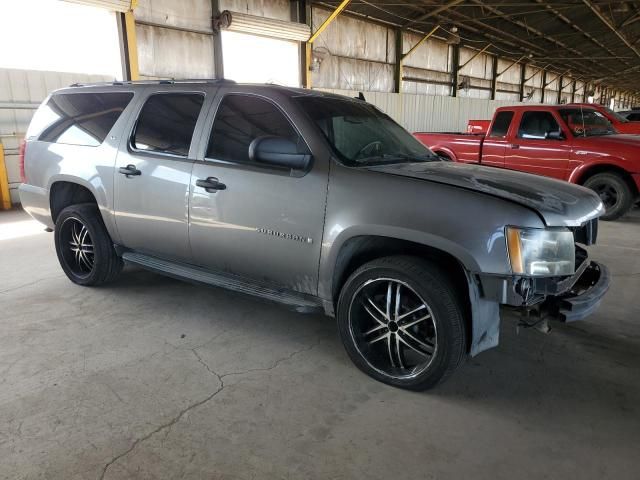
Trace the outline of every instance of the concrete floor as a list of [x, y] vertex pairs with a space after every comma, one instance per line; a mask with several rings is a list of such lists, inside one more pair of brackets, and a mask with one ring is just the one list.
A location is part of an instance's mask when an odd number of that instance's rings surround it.
[[637, 479], [640, 466], [640, 211], [621, 222], [601, 224], [599, 246], [591, 248], [591, 256], [608, 264], [614, 274], [613, 285], [602, 308], [588, 321], [569, 326], [558, 325], [549, 336], [503, 322], [501, 346], [468, 361], [449, 381], [431, 392], [418, 394], [387, 387], [364, 376], [350, 363], [339, 341], [334, 323], [325, 317], [299, 315], [276, 306], [217, 289], [195, 286], [128, 267], [118, 282], [103, 288], [81, 288], [68, 281], [58, 266], [51, 234], [43, 233], [20, 211], [0, 213], [0, 478], [95, 479], [155, 478], [222, 479], [432, 479], [594, 478]]

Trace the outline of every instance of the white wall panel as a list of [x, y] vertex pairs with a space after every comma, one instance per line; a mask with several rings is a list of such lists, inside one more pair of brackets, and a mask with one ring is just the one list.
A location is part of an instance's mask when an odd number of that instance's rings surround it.
[[179, 1], [171, 0], [139, 0], [135, 12], [135, 18], [138, 20], [163, 25], [206, 31], [212, 31], [211, 20], [211, 0], [183, 0]]
[[[431, 38], [424, 42], [404, 60], [404, 65], [408, 67], [413, 67], [444, 72], [450, 72], [450, 49], [448, 44], [442, 41]], [[423, 36], [408, 32], [403, 32], [403, 52], [406, 53], [423, 38]]]
[[[491, 119], [495, 109], [501, 106], [512, 105], [520, 103], [509, 100], [492, 100], [432, 95], [399, 94], [382, 92], [364, 92], [366, 100], [384, 111], [409, 131], [465, 131], [469, 119]], [[353, 90], [321, 89], [321, 90], [352, 97], [357, 96], [358, 92]]]
[[214, 78], [213, 44], [211, 36], [207, 35], [145, 25], [137, 24], [136, 29], [136, 34], [138, 41], [138, 55], [140, 75], [145, 78]]
[[[312, 84], [320, 88], [339, 88], [356, 90], [393, 91], [393, 64], [395, 57], [395, 39], [393, 30], [379, 25], [345, 16], [338, 16], [326, 29], [313, 44], [314, 50], [324, 57], [319, 70], [312, 73]], [[331, 13], [327, 10], [320, 8], [312, 8], [312, 31], [316, 30]]]

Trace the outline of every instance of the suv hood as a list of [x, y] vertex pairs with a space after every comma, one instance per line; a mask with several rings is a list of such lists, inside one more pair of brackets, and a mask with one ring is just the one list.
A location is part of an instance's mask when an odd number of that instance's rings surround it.
[[365, 167], [369, 170], [445, 184], [490, 195], [520, 204], [537, 212], [543, 219], [547, 226], [581, 226], [584, 222], [604, 213], [604, 207], [598, 196], [589, 189], [562, 181], [525, 173], [505, 169], [442, 161], [436, 162], [406, 163]]

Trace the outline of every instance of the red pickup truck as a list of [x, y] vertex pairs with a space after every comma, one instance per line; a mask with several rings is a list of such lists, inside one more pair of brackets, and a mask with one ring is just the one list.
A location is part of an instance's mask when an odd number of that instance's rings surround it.
[[602, 220], [614, 220], [625, 214], [633, 205], [640, 191], [640, 135], [630, 135], [618, 134], [612, 125], [602, 113], [593, 108], [580, 105], [527, 105], [523, 106], [503, 107], [497, 109], [486, 134], [460, 133], [414, 133], [416, 137], [438, 155], [457, 162], [472, 163], [523, 171], [555, 178], [586, 186], [599, 194], [606, 208]]

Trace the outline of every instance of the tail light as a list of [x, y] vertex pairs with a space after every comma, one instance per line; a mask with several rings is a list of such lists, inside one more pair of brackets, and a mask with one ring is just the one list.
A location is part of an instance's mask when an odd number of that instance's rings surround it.
[[26, 141], [24, 139], [20, 142], [19, 149], [19, 167], [20, 177], [21, 183], [26, 183], [25, 164]]

